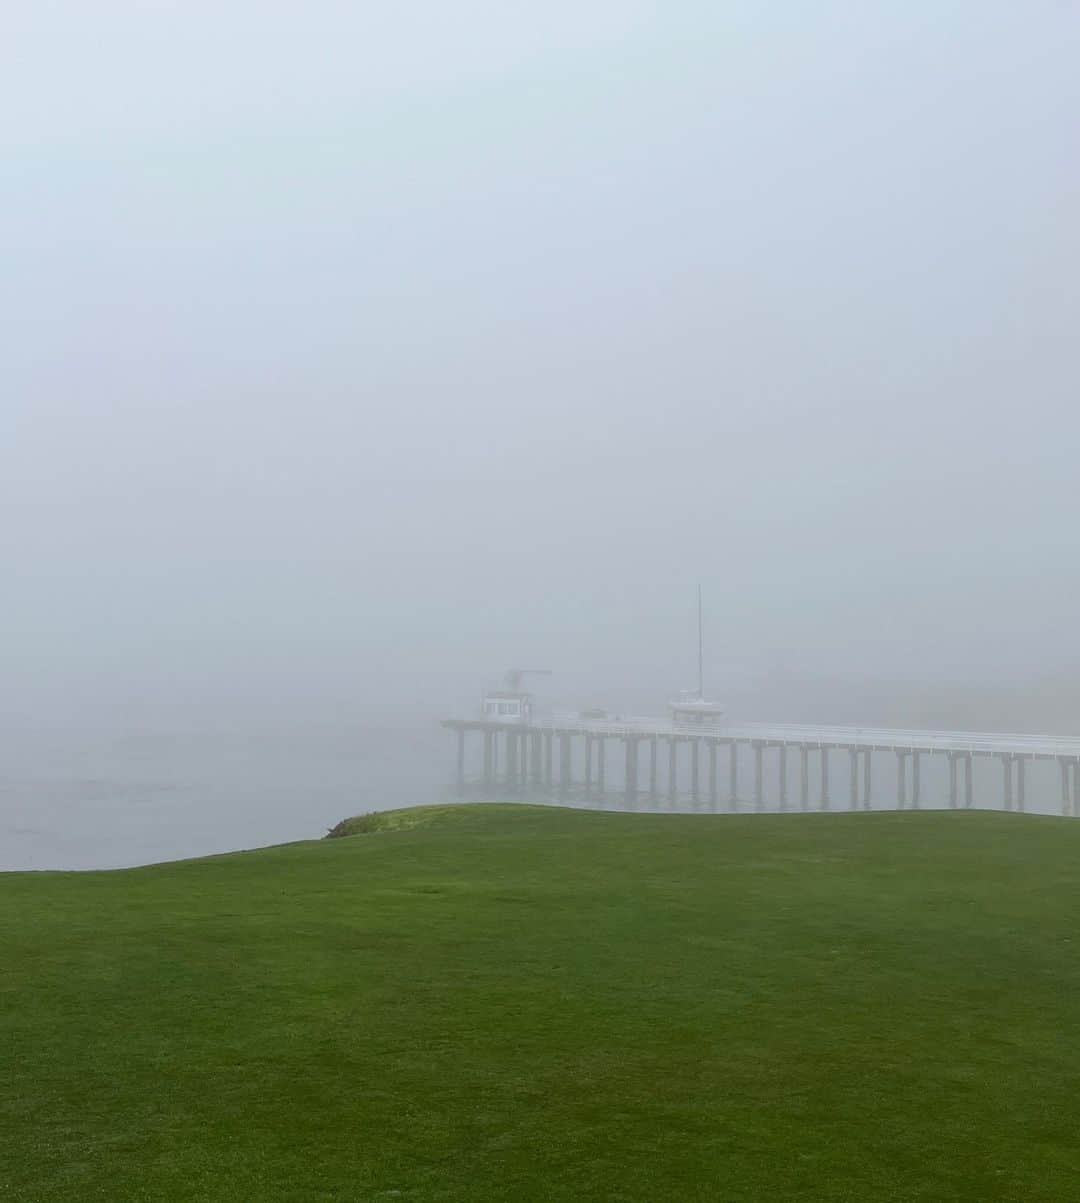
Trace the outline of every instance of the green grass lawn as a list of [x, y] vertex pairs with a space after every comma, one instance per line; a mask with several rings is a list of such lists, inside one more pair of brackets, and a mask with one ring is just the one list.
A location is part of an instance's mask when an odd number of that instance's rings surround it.
[[336, 839], [119, 872], [0, 874], [0, 1200], [83, 1201], [566, 1200], [1071, 1200], [1080, 1196], [1080, 822], [977, 812], [734, 817], [635, 815], [493, 805], [411, 812], [418, 825]]

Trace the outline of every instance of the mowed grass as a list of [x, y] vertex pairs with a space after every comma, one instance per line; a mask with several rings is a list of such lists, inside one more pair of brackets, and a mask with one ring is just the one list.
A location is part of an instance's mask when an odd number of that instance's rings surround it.
[[492, 805], [414, 814], [416, 826], [320, 841], [125, 872], [0, 875], [0, 1200], [148, 1201], [487, 1200], [1067, 1200], [1080, 1196], [1080, 823], [1012, 814], [930, 813], [734, 817], [634, 815]]

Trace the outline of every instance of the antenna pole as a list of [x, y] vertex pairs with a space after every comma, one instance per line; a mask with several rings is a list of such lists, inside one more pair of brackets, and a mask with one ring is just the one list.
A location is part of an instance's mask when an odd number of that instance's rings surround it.
[[702, 589], [700, 581], [698, 584], [698, 634], [699, 638], [698, 657], [698, 696], [699, 700], [704, 700], [703, 683], [703, 628], [702, 605]]

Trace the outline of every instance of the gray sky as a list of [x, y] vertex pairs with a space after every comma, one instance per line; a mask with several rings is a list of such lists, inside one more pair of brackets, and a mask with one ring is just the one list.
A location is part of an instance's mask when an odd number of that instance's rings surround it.
[[693, 682], [692, 602], [699, 577], [707, 595], [711, 676], [721, 697], [771, 679], [781, 719], [785, 674], [952, 683], [1069, 674], [1079, 670], [1077, 472], [1080, 462], [1080, 154], [1080, 7], [1073, 3], [545, 3], [56, 2], [8, 11], [0, 53], [2, 393], [0, 397], [0, 534], [4, 561], [2, 661], [7, 710], [107, 704], [450, 700], [509, 663], [550, 664], [567, 690], [664, 690]]

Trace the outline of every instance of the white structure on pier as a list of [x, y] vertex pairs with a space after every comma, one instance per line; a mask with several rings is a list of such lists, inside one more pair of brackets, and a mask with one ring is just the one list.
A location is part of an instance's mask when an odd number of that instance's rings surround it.
[[505, 675], [502, 687], [484, 691], [481, 703], [481, 715], [485, 721], [529, 725], [533, 719], [534, 700], [531, 692], [523, 688], [523, 680], [526, 675], [549, 675], [550, 669], [509, 669]]

